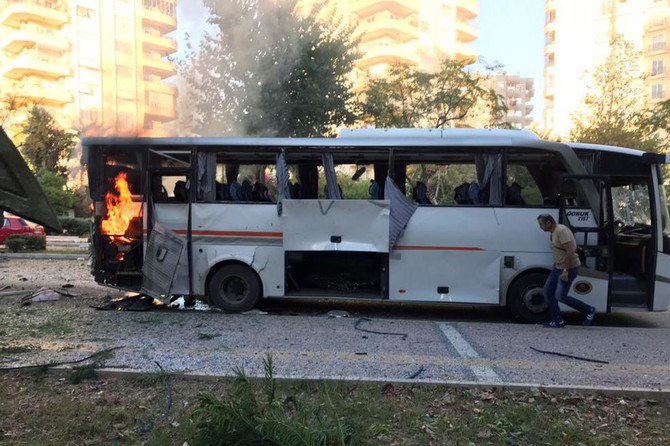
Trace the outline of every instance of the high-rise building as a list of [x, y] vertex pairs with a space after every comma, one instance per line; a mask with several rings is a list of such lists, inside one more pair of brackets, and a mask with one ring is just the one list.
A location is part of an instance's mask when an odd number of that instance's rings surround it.
[[516, 75], [498, 74], [491, 77], [491, 86], [496, 93], [502, 96], [504, 102], [508, 109], [504, 121], [511, 124], [516, 128], [521, 129], [528, 127], [532, 121], [531, 114], [533, 110], [534, 82], [533, 78], [524, 78]]
[[640, 63], [648, 77], [645, 81], [647, 102], [652, 103], [667, 99], [670, 86], [670, 79], [665, 70], [670, 54], [666, 41], [670, 38], [670, 7], [666, 0], [595, 0], [591, 1], [575, 0], [545, 0], [545, 39], [544, 96], [545, 100], [544, 127], [558, 136], [566, 136], [573, 126], [572, 116], [579, 109], [590, 81], [590, 75], [597, 66], [605, 61], [610, 51], [610, 42], [614, 36], [620, 35], [640, 52]]
[[[28, 103], [42, 106], [51, 112], [59, 124], [67, 128], [79, 129], [88, 134], [106, 134], [160, 136], [165, 134], [161, 124], [176, 119], [176, 89], [163, 81], [176, 74], [176, 65], [166, 58], [177, 50], [177, 42], [166, 35], [176, 29], [176, 0], [0, 0], [0, 97], [21, 99]], [[9, 125], [16, 125], [26, 118], [25, 114], [14, 116]]]
[[[442, 59], [447, 56], [461, 60], [475, 61], [478, 55], [469, 44], [478, 39], [479, 31], [472, 21], [478, 16], [479, 10], [478, 0], [330, 0], [330, 6], [335, 6], [338, 15], [354, 28], [354, 34], [360, 37], [359, 46], [362, 56], [356, 65], [358, 75], [380, 75], [393, 63], [408, 63], [429, 71], [437, 69]], [[302, 0], [302, 4], [308, 7], [319, 3], [319, 0]]]

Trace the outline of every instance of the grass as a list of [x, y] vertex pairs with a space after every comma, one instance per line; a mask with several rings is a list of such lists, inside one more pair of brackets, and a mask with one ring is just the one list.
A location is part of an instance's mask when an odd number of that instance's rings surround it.
[[[126, 378], [92, 378], [75, 385], [55, 372], [40, 375], [13, 372], [0, 375], [0, 443], [11, 445], [28, 444], [80, 445], [84, 444], [217, 445], [233, 438], [230, 427], [237, 426], [236, 435], [264, 435], [261, 445], [318, 444], [306, 441], [292, 443], [286, 434], [281, 441], [272, 440], [271, 433], [290, 431], [317, 434], [329, 432], [327, 445], [535, 445], [670, 444], [670, 402], [565, 393], [550, 394], [539, 391], [470, 390], [430, 385], [367, 384], [265, 379], [256, 380], [240, 375], [235, 379], [205, 380], [200, 381], [162, 373]], [[167, 419], [163, 420], [169, 396], [172, 402]], [[137, 432], [147, 426], [154, 426], [145, 434]]]

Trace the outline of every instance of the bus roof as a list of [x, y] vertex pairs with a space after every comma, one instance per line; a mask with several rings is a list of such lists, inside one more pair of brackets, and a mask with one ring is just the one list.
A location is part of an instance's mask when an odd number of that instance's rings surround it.
[[271, 148], [300, 147], [325, 148], [330, 147], [413, 147], [438, 147], [447, 145], [453, 147], [490, 147], [494, 146], [513, 147], [554, 148], [558, 146], [622, 154], [634, 156], [642, 156], [649, 153], [643, 151], [613, 146], [570, 142], [556, 142], [544, 140], [530, 130], [498, 129], [472, 129], [468, 128], [446, 129], [427, 129], [399, 128], [389, 129], [374, 128], [370, 129], [343, 129], [337, 138], [241, 137], [192, 137], [188, 138], [176, 137], [153, 138], [149, 137], [89, 137], [82, 140], [83, 146], [159, 146], [164, 148], [171, 147], [197, 146], [202, 148], [222, 146], [261, 147]]

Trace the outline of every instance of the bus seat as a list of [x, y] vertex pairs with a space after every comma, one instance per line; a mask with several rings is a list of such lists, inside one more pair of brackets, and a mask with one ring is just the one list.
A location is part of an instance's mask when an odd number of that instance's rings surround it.
[[432, 204], [429, 199], [427, 195], [427, 187], [425, 183], [421, 181], [417, 181], [416, 185], [412, 192], [413, 199], [419, 204]]
[[188, 194], [185, 181], [180, 180], [175, 183], [174, 191], [173, 191], [175, 199], [180, 202], [184, 202], [188, 201]]
[[240, 195], [239, 192], [241, 188], [241, 185], [235, 180], [230, 182], [229, 188], [229, 192], [230, 198], [233, 201], [241, 201]]
[[524, 188], [516, 182], [511, 183], [513, 184], [507, 186], [506, 191], [506, 195], [505, 200], [507, 205], [526, 205], [525, 201], [521, 195], [521, 190]]
[[301, 193], [301, 187], [299, 183], [294, 183], [289, 186], [290, 198], [293, 199], [300, 199], [302, 194]]
[[239, 190], [238, 191], [238, 196], [241, 201], [245, 201], [250, 202], [254, 201], [253, 193], [251, 183], [249, 180], [243, 180], [242, 184]]
[[252, 191], [253, 197], [253, 201], [258, 202], [270, 202], [272, 201], [269, 195], [269, 191], [268, 191], [267, 187], [259, 182], [255, 182]]
[[477, 182], [473, 182], [469, 184], [468, 189], [468, 199], [470, 204], [480, 204], [480, 192], [481, 192], [479, 184]]
[[470, 183], [466, 182], [458, 186], [454, 190], [454, 202], [457, 204], [471, 204], [468, 192], [470, 187]]
[[371, 180], [371, 184], [369, 188], [369, 191], [371, 199], [375, 200], [379, 200], [383, 199], [383, 195], [380, 186], [379, 188], [379, 183], [375, 180]]

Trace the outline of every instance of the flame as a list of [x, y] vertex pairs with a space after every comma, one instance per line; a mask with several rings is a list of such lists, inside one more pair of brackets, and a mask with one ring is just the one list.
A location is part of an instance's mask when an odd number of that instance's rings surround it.
[[135, 215], [135, 207], [132, 200], [132, 195], [127, 180], [127, 173], [121, 172], [115, 177], [115, 189], [118, 193], [118, 196], [110, 192], [106, 194], [106, 202], [107, 214], [101, 223], [102, 234], [111, 235], [112, 242], [131, 242], [131, 240], [124, 236], [130, 225], [131, 220]]

